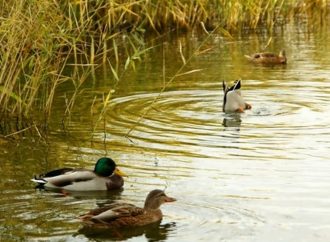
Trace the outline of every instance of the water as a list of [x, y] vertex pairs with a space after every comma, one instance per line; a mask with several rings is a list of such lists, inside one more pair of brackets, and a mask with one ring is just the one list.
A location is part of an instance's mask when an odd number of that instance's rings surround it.
[[[288, 26], [284, 31], [275, 35], [269, 48], [273, 50], [285, 49], [288, 57], [288, 66], [267, 67], [251, 65], [242, 57], [267, 45], [268, 37], [264, 35], [248, 35], [230, 40], [215, 36], [209, 39], [202, 48], [205, 52], [192, 59], [185, 71], [201, 69], [201, 71], [175, 78], [159, 96], [164, 82], [168, 82], [182, 64], [178, 47], [180, 41], [187, 59], [206, 36], [190, 36], [171, 39], [163, 46], [155, 47], [137, 67], [136, 72], [128, 72], [117, 85], [105, 73], [97, 73], [97, 79], [90, 85], [84, 86], [84, 95], [63, 132], [60, 117], [51, 124], [52, 131], [46, 143], [38, 138], [26, 138], [19, 142], [0, 140], [1, 158], [0, 236], [2, 241], [65, 241], [114, 240], [143, 241], [149, 240], [184, 241], [327, 241], [330, 235], [330, 200], [328, 195], [330, 184], [328, 156], [330, 145], [330, 115], [328, 111], [330, 65], [329, 31], [325, 29], [312, 33], [301, 27]], [[123, 192], [66, 195], [35, 190], [29, 179], [34, 175], [61, 166], [92, 167], [96, 159], [105, 155], [113, 157], [128, 176]], [[147, 193], [154, 188], [166, 189], [168, 195], [175, 197], [178, 201], [161, 207], [165, 217], [161, 223], [142, 231], [137, 230], [118, 234], [96, 231], [84, 231], [77, 217], [100, 204], [110, 201], [122, 201], [134, 203], [142, 206]], [[242, 78], [242, 94], [253, 108], [240, 115], [227, 115], [222, 112], [222, 80], [232, 81]], [[102, 107], [102, 95], [109, 93], [109, 88], [115, 88], [109, 108], [92, 135], [92, 131]], [[65, 96], [72, 92], [64, 86], [53, 112], [60, 112]], [[167, 62], [163, 66], [163, 54]], [[91, 111], [94, 96], [96, 101]]]

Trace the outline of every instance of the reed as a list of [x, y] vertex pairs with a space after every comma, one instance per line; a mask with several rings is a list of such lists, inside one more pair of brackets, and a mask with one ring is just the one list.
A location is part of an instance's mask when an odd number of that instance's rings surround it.
[[[115, 80], [120, 81], [122, 74], [126, 69], [135, 67], [136, 63], [142, 60], [144, 55], [150, 46], [145, 46], [144, 37], [150, 33], [160, 35], [169, 31], [192, 31], [198, 29], [208, 31], [216, 29], [223, 33], [229, 33], [256, 29], [261, 26], [267, 27], [270, 31], [278, 24], [282, 24], [289, 20], [297, 17], [318, 18], [320, 24], [324, 23], [328, 15], [329, 3], [325, 0], [195, 0], [191, 1], [187, 0], [107, 0], [66, 0], [62, 1], [50, 0], [8, 0], [0, 2], [0, 126], [1, 132], [6, 133], [6, 124], [11, 120], [15, 120], [17, 129], [26, 129], [26, 120], [30, 120], [34, 124], [46, 123], [51, 114], [52, 106], [57, 94], [56, 90], [61, 84], [69, 82], [75, 91], [63, 111], [63, 115], [69, 114], [75, 103], [75, 99], [79, 94], [79, 90], [93, 69], [100, 67], [100, 64], [107, 65], [111, 71]], [[83, 72], [75, 72], [75, 68], [80, 68]], [[109, 103], [110, 94], [104, 99]], [[67, 71], [70, 66], [72, 71]]]

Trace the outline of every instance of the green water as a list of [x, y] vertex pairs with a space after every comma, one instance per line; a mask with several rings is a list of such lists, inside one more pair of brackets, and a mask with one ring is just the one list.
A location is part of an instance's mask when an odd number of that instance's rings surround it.
[[[134, 241], [158, 240], [179, 241], [327, 241], [330, 235], [330, 200], [328, 195], [330, 187], [329, 165], [330, 131], [330, 115], [328, 111], [330, 96], [330, 33], [326, 28], [310, 32], [305, 27], [288, 26], [275, 34], [268, 49], [272, 51], [286, 50], [289, 63], [285, 66], [269, 67], [254, 65], [245, 61], [244, 54], [250, 54], [265, 47], [269, 39], [267, 34], [249, 34], [229, 40], [220, 36], [212, 36], [202, 47], [199, 54], [190, 61], [184, 71], [202, 69], [197, 72], [175, 78], [159, 96], [161, 90], [182, 65], [179, 48], [180, 44], [187, 60], [207, 36], [190, 35], [167, 39], [164, 44], [154, 47], [136, 67], [136, 71], [128, 71], [117, 84], [112, 78], [109, 70], [98, 70], [95, 75], [83, 88], [83, 93], [76, 103], [71, 118], [62, 126], [62, 110], [66, 98], [73, 93], [69, 86], [62, 86], [53, 110], [54, 115], [47, 140], [26, 137], [18, 142], [13, 140], [0, 140], [1, 163], [0, 234], [1, 241], [110, 241], [116, 239]], [[177, 202], [162, 206], [164, 217], [160, 225], [155, 225], [143, 230], [134, 230], [115, 234], [96, 231], [84, 231], [78, 216], [99, 205], [111, 201], [125, 201], [142, 206], [146, 195], [153, 188], [165, 189], [168, 195], [177, 198]], [[111, 156], [128, 176], [123, 191], [111, 193], [98, 193], [66, 195], [36, 190], [30, 180], [34, 175], [63, 166], [92, 168], [98, 157]], [[242, 79], [242, 95], [253, 108], [238, 116], [225, 115], [222, 111], [222, 80], [232, 81]], [[115, 89], [104, 117], [93, 130], [103, 107], [102, 99], [111, 89]]]

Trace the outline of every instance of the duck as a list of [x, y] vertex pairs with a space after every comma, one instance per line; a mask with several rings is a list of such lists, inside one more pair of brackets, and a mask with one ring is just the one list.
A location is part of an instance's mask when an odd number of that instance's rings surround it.
[[266, 52], [260, 53], [256, 53], [250, 56], [249, 55], [245, 55], [246, 58], [252, 62], [256, 63], [273, 65], [280, 64], [286, 64], [287, 62], [286, 53], [285, 55], [285, 50], [281, 50], [278, 55], [273, 53]]
[[143, 208], [135, 206], [136, 205], [125, 203], [112, 203], [99, 208], [94, 209], [83, 215], [79, 217], [83, 222], [86, 226], [99, 227], [107, 227], [115, 229], [126, 228], [135, 228], [152, 224], [159, 222], [162, 220], [163, 215], [160, 207], [162, 204], [176, 201], [176, 199], [172, 197], [167, 196], [164, 191], [159, 189], [154, 190], [150, 191], [145, 200]]
[[103, 157], [98, 159], [93, 170], [86, 169], [82, 168], [61, 168], [56, 170], [50, 171], [45, 174], [37, 176], [30, 180], [37, 184], [37, 188], [56, 189], [67, 191], [108, 191], [118, 189], [123, 187], [124, 183], [123, 176], [126, 176], [126, 174], [118, 169], [116, 163], [111, 158]]
[[250, 109], [253, 107], [251, 105], [245, 102], [242, 96], [240, 91], [241, 85], [241, 80], [236, 80], [233, 86], [229, 87], [227, 85], [225, 81], [223, 81], [223, 89], [224, 93], [223, 106], [223, 111], [226, 113], [230, 113], [234, 112], [239, 113], [243, 113], [244, 111], [245, 110]]

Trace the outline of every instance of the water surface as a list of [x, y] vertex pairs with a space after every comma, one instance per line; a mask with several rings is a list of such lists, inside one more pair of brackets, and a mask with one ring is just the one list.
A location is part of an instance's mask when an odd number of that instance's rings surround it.
[[[1, 152], [1, 164], [0, 235], [4, 241], [66, 241], [113, 240], [144, 241], [149, 240], [184, 241], [327, 241], [330, 235], [330, 199], [328, 195], [330, 188], [329, 164], [330, 132], [328, 105], [330, 97], [330, 52], [328, 31], [309, 32], [303, 27], [289, 26], [274, 35], [269, 50], [278, 51], [283, 48], [287, 51], [288, 62], [286, 66], [268, 67], [250, 64], [242, 56], [261, 49], [267, 44], [269, 36], [261, 34], [250, 34], [230, 40], [215, 35], [201, 48], [208, 51], [193, 58], [184, 71], [201, 69], [201, 71], [175, 78], [160, 95], [164, 83], [169, 81], [182, 64], [178, 47], [180, 42], [187, 59], [206, 37], [192, 35], [169, 39], [166, 43], [151, 50], [135, 71], [128, 72], [118, 84], [101, 71], [96, 73], [97, 78], [84, 87], [84, 93], [64, 131], [61, 125], [62, 117], [53, 120], [47, 141], [27, 138], [19, 142], [0, 140]], [[29, 179], [34, 175], [60, 166], [93, 167], [95, 160], [104, 155], [111, 156], [129, 176], [122, 191], [111, 193], [99, 193], [66, 195], [35, 190]], [[142, 206], [146, 193], [155, 188], [166, 189], [166, 193], [177, 198], [178, 202], [162, 206], [164, 217], [161, 223], [141, 231], [134, 231], [116, 234], [96, 231], [84, 231], [77, 217], [91, 209], [110, 201], [122, 201], [135, 203]], [[242, 93], [246, 100], [254, 108], [240, 115], [227, 115], [222, 112], [222, 80], [232, 81], [242, 79]], [[102, 108], [102, 95], [108, 93], [110, 89], [116, 89], [105, 115], [93, 133], [93, 128], [98, 118], [97, 114]], [[60, 112], [66, 96], [73, 92], [63, 85], [54, 112]]]

